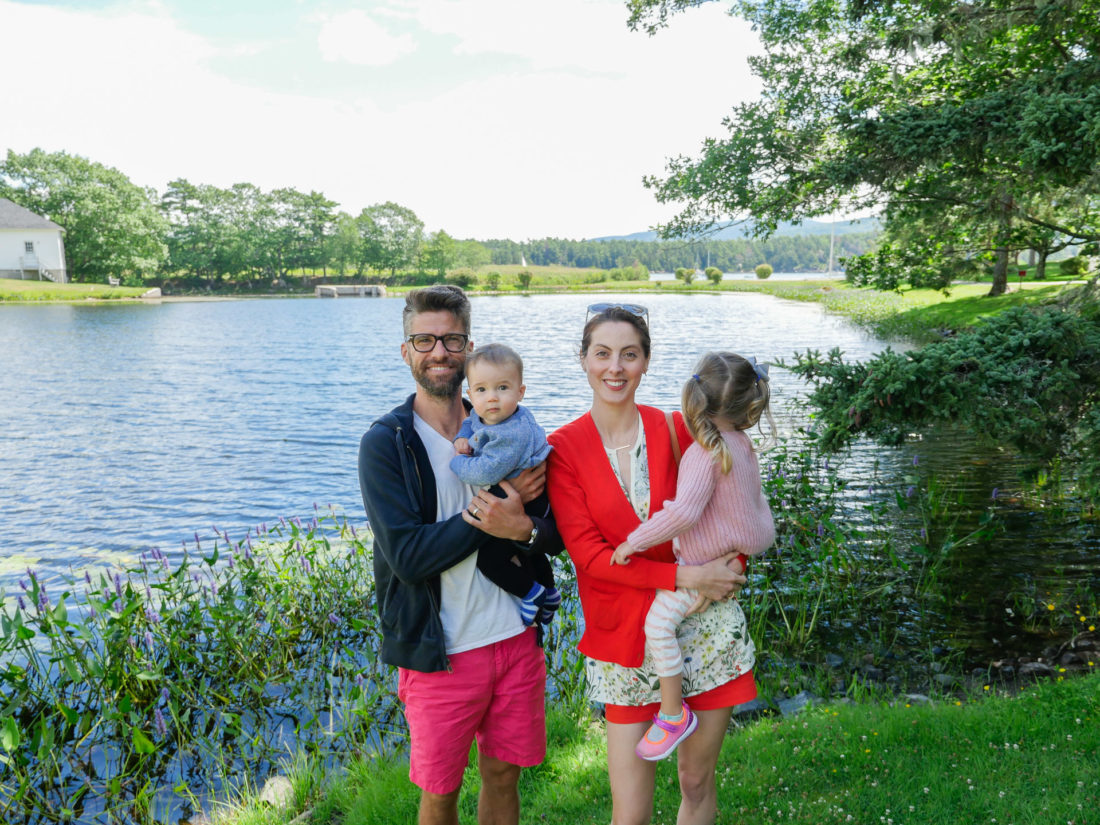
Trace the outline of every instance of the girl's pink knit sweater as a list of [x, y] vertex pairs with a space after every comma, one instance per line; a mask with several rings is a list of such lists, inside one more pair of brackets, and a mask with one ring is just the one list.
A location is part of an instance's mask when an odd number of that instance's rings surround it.
[[664, 503], [663, 508], [627, 536], [627, 541], [635, 550], [643, 550], [679, 536], [679, 556], [681, 563], [688, 565], [704, 564], [732, 551], [755, 555], [763, 552], [775, 540], [775, 529], [769, 506], [762, 490], [758, 462], [748, 437], [743, 431], [727, 431], [722, 434], [732, 453], [733, 465], [729, 474], [722, 474], [720, 466], [711, 453], [695, 442], [684, 452], [679, 469], [675, 499]]

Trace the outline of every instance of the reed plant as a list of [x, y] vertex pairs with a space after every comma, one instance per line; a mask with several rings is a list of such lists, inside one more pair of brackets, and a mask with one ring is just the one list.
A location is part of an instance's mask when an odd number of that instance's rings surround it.
[[334, 755], [381, 744], [397, 727], [390, 673], [374, 656], [377, 640], [370, 555], [354, 528], [330, 513], [305, 522], [295, 519], [260, 528], [234, 543], [225, 531], [185, 546], [173, 559], [156, 547], [142, 554], [136, 567], [85, 573], [56, 593], [31, 569], [20, 583], [21, 591], [0, 618], [0, 819], [6, 822], [100, 821], [149, 822], [181, 800], [198, 800], [237, 776], [263, 776], [290, 746]]

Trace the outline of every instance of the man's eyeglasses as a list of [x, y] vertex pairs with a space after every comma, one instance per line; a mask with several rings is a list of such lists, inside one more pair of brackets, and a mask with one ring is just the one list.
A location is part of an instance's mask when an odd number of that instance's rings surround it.
[[627, 303], [621, 303], [602, 302], [589, 305], [587, 309], [586, 324], [592, 315], [598, 315], [612, 309], [620, 309], [643, 319], [648, 327], [649, 322], [648, 317], [648, 311], [646, 307], [640, 305]]
[[467, 346], [469, 339], [469, 334], [451, 333], [440, 336], [427, 333], [409, 335], [405, 340], [410, 343], [415, 351], [422, 353], [431, 352], [435, 347], [437, 341], [442, 341], [444, 347], [448, 352], [455, 353], [462, 352]]

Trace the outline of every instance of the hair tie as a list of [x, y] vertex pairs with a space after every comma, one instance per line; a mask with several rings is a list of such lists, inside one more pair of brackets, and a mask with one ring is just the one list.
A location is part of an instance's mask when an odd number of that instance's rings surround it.
[[698, 383], [702, 383], [702, 380], [699, 374], [693, 374], [693, 379]]
[[756, 376], [755, 383], [759, 383], [760, 380], [768, 380], [769, 374], [767, 365], [758, 363], [756, 358], [753, 355], [749, 360]]

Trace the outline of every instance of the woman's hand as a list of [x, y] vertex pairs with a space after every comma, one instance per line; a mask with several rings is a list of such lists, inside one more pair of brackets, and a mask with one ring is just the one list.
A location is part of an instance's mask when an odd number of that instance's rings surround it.
[[538, 497], [545, 490], [546, 470], [546, 462], [544, 461], [534, 467], [526, 469], [510, 481], [511, 485], [517, 492], [523, 504], [528, 503]]
[[676, 588], [690, 588], [699, 591], [700, 597], [712, 601], [717, 601], [735, 597], [747, 580], [743, 574], [743, 567], [736, 552], [731, 552], [716, 560], [698, 566], [678, 565], [676, 573]]
[[527, 541], [534, 527], [534, 523], [524, 511], [523, 503], [517, 488], [505, 479], [499, 485], [506, 497], [502, 499], [486, 490], [479, 491], [462, 514], [463, 520], [494, 537], [516, 541]]

